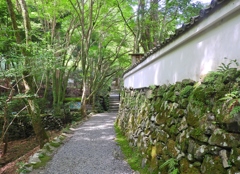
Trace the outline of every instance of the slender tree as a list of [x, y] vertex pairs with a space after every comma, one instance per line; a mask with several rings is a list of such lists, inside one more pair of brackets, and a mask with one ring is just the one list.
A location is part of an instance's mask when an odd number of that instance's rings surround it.
[[[123, 1], [117, 0], [118, 6], [121, 12], [122, 17], [132, 34], [134, 38], [134, 52], [138, 54], [141, 50], [141, 47], [145, 53], [146, 52], [151, 49], [155, 46], [161, 44], [161, 42], [175, 32], [176, 28], [180, 26], [183, 22], [188, 22], [191, 16], [195, 16], [203, 6], [201, 3], [192, 3], [192, 0], [141, 0], [131, 1], [134, 2], [130, 5], [135, 9], [132, 10], [133, 14], [125, 13], [124, 9], [127, 3], [128, 6], [129, 1]], [[134, 25], [132, 25], [132, 21], [134, 21]]]
[[[24, 27], [25, 31], [26, 49], [22, 48], [21, 51], [22, 54], [25, 58], [25, 69], [23, 72], [23, 80], [25, 89], [25, 93], [27, 98], [28, 106], [28, 110], [32, 120], [32, 124], [40, 147], [44, 147], [42, 146], [48, 141], [48, 137], [42, 124], [39, 107], [34, 96], [35, 93], [33, 85], [33, 77], [31, 73], [32, 62], [30, 57], [31, 55], [30, 51], [26, 51], [31, 49], [30, 45], [31, 39], [31, 34], [30, 36], [31, 28], [30, 21], [28, 13], [28, 11], [25, 0], [19, 0], [19, 1], [21, 8], [23, 20]], [[19, 31], [17, 24], [16, 17], [13, 6], [11, 0], [6, 0], [8, 7], [9, 12], [16, 39], [17, 44], [21, 45], [21, 39]]]

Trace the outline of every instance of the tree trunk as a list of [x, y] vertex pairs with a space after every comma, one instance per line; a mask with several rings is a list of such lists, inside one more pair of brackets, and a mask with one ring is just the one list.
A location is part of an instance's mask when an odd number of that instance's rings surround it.
[[96, 94], [95, 92], [92, 96], [92, 112], [95, 112], [95, 108], [96, 98]]
[[8, 101], [6, 101], [4, 108], [4, 123], [2, 131], [2, 135], [1, 139], [4, 145], [3, 148], [3, 152], [2, 156], [3, 156], [7, 153], [8, 143], [8, 137], [7, 126], [9, 125], [8, 114], [7, 112], [8, 108]]
[[48, 94], [49, 82], [49, 78], [50, 72], [51, 71], [47, 70], [46, 75], [46, 84], [45, 85], [44, 94], [43, 98], [46, 100], [48, 99]]
[[86, 98], [87, 86], [85, 80], [83, 83], [83, 88], [81, 102], [81, 113], [84, 118], [87, 114], [86, 111]]
[[52, 86], [53, 94], [53, 100], [54, 114], [57, 116], [63, 116], [64, 113], [61, 112], [61, 109], [63, 105], [63, 101], [65, 96], [65, 92], [67, 83], [64, 80], [63, 75], [64, 77], [64, 72], [56, 68], [55, 73], [53, 73], [53, 88]]
[[60, 93], [59, 88], [60, 84], [59, 83], [60, 70], [59, 69], [55, 69], [55, 73], [53, 73], [53, 81], [52, 79], [53, 83], [52, 87], [53, 95], [53, 102], [54, 114], [55, 116], [60, 115], [61, 115], [60, 113], [59, 98], [59, 91]]
[[29, 111], [31, 116], [31, 119], [35, 134], [36, 134], [38, 143], [40, 146], [41, 149], [44, 145], [46, 143], [50, 140], [49, 139], [44, 128], [42, 124], [42, 121], [40, 115], [40, 110], [38, 106], [35, 101], [36, 100], [28, 100], [29, 107]]
[[[42, 148], [45, 142], [49, 141], [48, 137], [42, 124], [39, 107], [38, 106], [34, 99], [28, 97], [27, 101], [29, 106], [29, 112], [31, 116], [33, 126], [40, 148]], [[27, 68], [23, 73], [23, 80], [25, 89], [25, 93], [30, 95], [34, 95], [33, 86], [32, 80], [33, 78], [30, 74], [31, 69], [28, 67], [31, 67], [31, 62], [29, 58], [29, 54], [26, 53], [26, 50], [22, 49], [21, 51], [24, 56], [26, 57], [25, 60], [25, 64]], [[21, 6], [22, 14], [24, 25], [26, 41], [26, 46], [28, 46], [30, 39], [31, 41], [31, 35], [30, 37], [29, 33], [31, 30], [30, 22], [25, 0], [19, 0], [20, 6]], [[17, 44], [21, 44], [21, 40], [17, 25], [16, 18], [13, 8], [13, 4], [12, 4], [11, 0], [6, 0], [8, 7], [8, 8], [12, 22], [13, 27], [16, 38], [16, 40]]]

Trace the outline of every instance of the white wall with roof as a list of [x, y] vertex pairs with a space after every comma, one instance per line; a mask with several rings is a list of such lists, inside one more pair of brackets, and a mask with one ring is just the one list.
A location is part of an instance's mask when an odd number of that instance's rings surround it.
[[151, 85], [173, 84], [184, 79], [191, 79], [197, 81], [201, 80], [202, 77], [210, 71], [216, 70], [222, 63], [227, 64], [232, 60], [237, 59], [240, 64], [240, 0], [233, 0], [207, 17], [189, 30], [173, 41], [150, 56], [144, 61], [133, 69], [124, 74], [124, 87], [129, 88], [139, 88], [148, 87]]

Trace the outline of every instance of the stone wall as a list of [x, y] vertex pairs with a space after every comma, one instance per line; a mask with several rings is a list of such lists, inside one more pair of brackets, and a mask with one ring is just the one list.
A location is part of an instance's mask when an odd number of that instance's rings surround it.
[[[131, 89], [124, 89], [121, 95], [120, 108], [116, 123], [126, 135], [131, 146], [137, 146], [143, 156], [142, 165], [148, 165], [150, 173], [170, 173], [169, 170], [175, 169], [184, 174], [196, 174], [200, 173], [213, 174], [240, 173], [240, 93], [239, 89], [240, 85], [240, 71], [232, 68], [230, 69], [223, 69], [217, 72], [212, 72], [207, 75], [202, 82], [197, 82], [187, 79], [172, 85], [152, 86], [148, 88], [135, 90]], [[173, 166], [168, 165], [161, 167], [167, 161], [172, 161]]]

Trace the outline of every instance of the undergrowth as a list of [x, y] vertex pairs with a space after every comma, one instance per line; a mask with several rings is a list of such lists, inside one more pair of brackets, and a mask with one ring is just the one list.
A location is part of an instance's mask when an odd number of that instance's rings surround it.
[[128, 141], [121, 131], [117, 126], [115, 123], [114, 128], [115, 126], [116, 137], [116, 141], [121, 148], [122, 153], [123, 152], [125, 159], [128, 163], [132, 169], [132, 170], [137, 171], [141, 174], [146, 174], [151, 173], [148, 170], [147, 164], [143, 169], [142, 166], [142, 156], [140, 152], [138, 151], [136, 147], [133, 147], [129, 146], [129, 142]]

